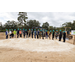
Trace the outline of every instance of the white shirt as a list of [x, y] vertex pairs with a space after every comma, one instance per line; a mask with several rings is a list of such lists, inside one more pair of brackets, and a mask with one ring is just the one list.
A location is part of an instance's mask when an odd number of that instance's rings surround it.
[[13, 32], [9, 31], [10, 34]]

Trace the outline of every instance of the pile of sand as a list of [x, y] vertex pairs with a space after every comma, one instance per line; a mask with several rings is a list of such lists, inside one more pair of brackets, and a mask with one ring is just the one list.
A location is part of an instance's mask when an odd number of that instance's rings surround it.
[[40, 39], [36, 39], [26, 38], [28, 39], [21, 38], [17, 38], [19, 39], [16, 38], [14, 39], [10, 39], [0, 40], [0, 47], [14, 48], [20, 50], [18, 49], [22, 50], [33, 51], [41, 51], [45, 52], [52, 51], [70, 51], [73, 47], [74, 49], [75, 45], [68, 43], [66, 43], [60, 42], [56, 40], [52, 40], [44, 39], [46, 40]]

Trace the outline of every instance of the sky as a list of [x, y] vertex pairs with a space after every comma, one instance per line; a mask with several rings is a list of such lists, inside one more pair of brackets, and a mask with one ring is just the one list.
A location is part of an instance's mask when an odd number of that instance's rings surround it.
[[[40, 22], [41, 24], [41, 25], [46, 22], [48, 22], [50, 26], [60, 27], [63, 23], [68, 22], [73, 22], [75, 19], [75, 12], [27, 12], [28, 19], [26, 20], [34, 20], [34, 19]], [[0, 12], [0, 22], [2, 22], [2, 24], [6, 23], [8, 20], [12, 21], [13, 20], [17, 21], [18, 13], [19, 12]]]

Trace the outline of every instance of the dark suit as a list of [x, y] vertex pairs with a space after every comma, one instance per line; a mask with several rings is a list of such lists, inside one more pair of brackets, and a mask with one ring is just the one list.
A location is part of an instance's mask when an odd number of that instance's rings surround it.
[[63, 42], [65, 42], [66, 37], [66, 33], [64, 31], [63, 36]]
[[55, 32], [53, 32], [52, 36], [52, 40], [54, 40], [54, 38]]
[[19, 30], [17, 30], [17, 39], [19, 36]]
[[59, 37], [59, 41], [61, 41], [62, 36], [62, 32], [60, 31]]

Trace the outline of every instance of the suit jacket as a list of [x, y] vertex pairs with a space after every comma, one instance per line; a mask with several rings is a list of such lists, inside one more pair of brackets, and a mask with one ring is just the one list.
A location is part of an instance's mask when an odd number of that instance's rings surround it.
[[66, 33], [64, 31], [63, 36], [63, 38], [66, 38]]

